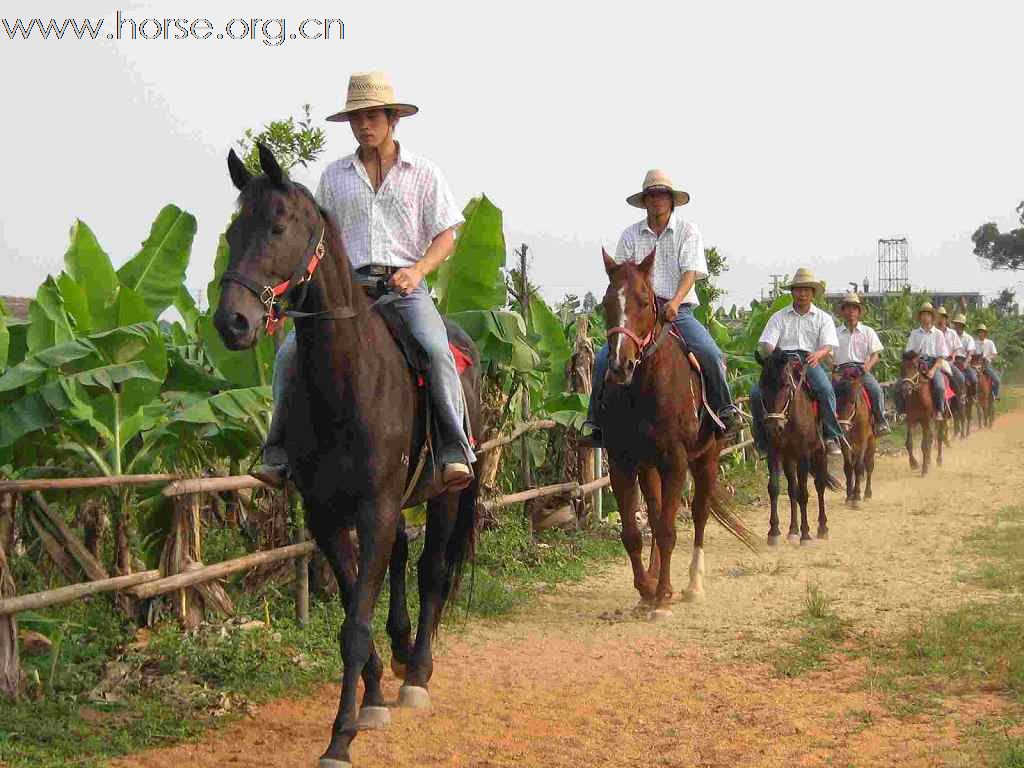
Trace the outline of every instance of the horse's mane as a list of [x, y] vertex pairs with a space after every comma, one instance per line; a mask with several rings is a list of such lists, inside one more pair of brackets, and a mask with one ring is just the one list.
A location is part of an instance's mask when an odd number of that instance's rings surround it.
[[906, 362], [914, 360], [918, 358], [918, 353], [912, 350], [908, 350], [903, 353], [902, 357], [902, 361]]
[[762, 369], [760, 379], [760, 386], [764, 391], [775, 393], [779, 391], [784, 383], [783, 373], [784, 373], [788, 359], [786, 355], [779, 349], [775, 349], [766, 359], [761, 359]]

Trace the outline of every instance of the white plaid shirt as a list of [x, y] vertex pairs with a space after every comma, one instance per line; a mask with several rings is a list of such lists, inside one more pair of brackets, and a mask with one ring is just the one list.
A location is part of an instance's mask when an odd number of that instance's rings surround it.
[[953, 328], [947, 326], [943, 332], [946, 342], [948, 353], [947, 357], [954, 358], [959, 354], [963, 354], [961, 349], [963, 343], [960, 337]]
[[969, 360], [976, 350], [975, 340], [973, 338], [970, 334], [964, 332], [958, 335], [961, 343], [961, 347], [958, 354], [965, 357]]
[[812, 303], [805, 314], [799, 314], [792, 305], [776, 312], [768, 321], [759, 339], [759, 344], [764, 343], [783, 351], [797, 351], [814, 352], [824, 347], [829, 347], [834, 351], [839, 345], [835, 323], [830, 315]]
[[922, 357], [935, 358], [945, 358], [949, 355], [945, 336], [936, 326], [926, 331], [923, 327], [918, 327], [911, 332], [906, 345], [905, 351], [913, 351]]
[[394, 168], [388, 172], [376, 194], [361, 160], [354, 153], [333, 162], [323, 172], [316, 193], [317, 202], [335, 217], [349, 259], [354, 270], [369, 264], [400, 267], [411, 266], [422, 258], [433, 239], [442, 232], [460, 223], [461, 217], [448, 184], [439, 169], [426, 159], [400, 149]]
[[976, 340], [976, 353], [981, 354], [986, 361], [992, 361], [997, 355], [997, 350], [994, 343], [991, 339], [987, 338], [984, 340]]
[[[656, 248], [656, 253], [651, 275], [652, 285], [656, 296], [664, 300], [670, 300], [675, 294], [683, 274], [688, 271], [695, 271], [697, 280], [706, 278], [708, 269], [701, 234], [696, 225], [683, 219], [677, 209], [672, 215], [667, 226], [659, 236], [652, 231], [645, 219], [629, 227], [622, 233], [615, 254], [615, 261], [621, 263], [628, 261], [639, 264]], [[698, 305], [699, 300], [695, 287], [684, 297], [683, 304]]]
[[852, 333], [844, 323], [837, 330], [838, 345], [835, 354], [835, 362], [836, 366], [848, 363], [865, 363], [872, 354], [880, 353], [884, 348], [876, 332], [870, 327], [861, 323], [857, 324]]

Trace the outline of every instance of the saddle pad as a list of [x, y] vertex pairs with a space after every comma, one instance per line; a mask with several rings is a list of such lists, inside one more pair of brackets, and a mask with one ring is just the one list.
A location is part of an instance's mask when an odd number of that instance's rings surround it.
[[451, 341], [449, 341], [449, 346], [455, 361], [457, 371], [460, 375], [466, 370], [472, 366], [472, 361], [469, 355]]

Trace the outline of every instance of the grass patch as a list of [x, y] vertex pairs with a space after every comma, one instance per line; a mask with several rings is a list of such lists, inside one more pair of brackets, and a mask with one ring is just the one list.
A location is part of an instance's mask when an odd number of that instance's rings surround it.
[[807, 582], [803, 611], [795, 621], [801, 632], [796, 644], [774, 651], [770, 660], [776, 673], [784, 677], [796, 677], [821, 666], [826, 658], [834, 654], [839, 646], [848, 636], [849, 624], [834, 611], [832, 605], [833, 601], [825, 595], [819, 585], [813, 582]]
[[[154, 628], [146, 647], [131, 649], [135, 628], [124, 623], [104, 598], [58, 607], [37, 615], [23, 615], [21, 625], [47, 634], [64, 633], [58, 654], [22, 658], [26, 674], [40, 679], [42, 699], [0, 704], [0, 766], [73, 766], [88, 768], [105, 765], [111, 757], [185, 740], [247, 712], [247, 705], [286, 695], [301, 695], [341, 675], [337, 635], [344, 617], [339, 600], [313, 600], [307, 628], [296, 625], [290, 587], [235, 599], [240, 619], [183, 633], [173, 621]], [[561, 583], [579, 581], [622, 553], [617, 531], [606, 529], [577, 533], [549, 532], [532, 541], [524, 518], [510, 511], [501, 527], [481, 535], [474, 571], [466, 574], [462, 593], [445, 618], [446, 632], [464, 626], [468, 617], [500, 617], [525, 605], [540, 591], [549, 591]], [[127, 681], [116, 688], [112, 701], [91, 702], [89, 695], [114, 659], [132, 672]], [[385, 657], [388, 646], [384, 630], [387, 602], [386, 585], [373, 623], [378, 648]], [[414, 542], [410, 556], [409, 604], [414, 623], [418, 606], [415, 565], [421, 542]], [[247, 619], [270, 620], [266, 626], [242, 631], [238, 625]], [[227, 539], [219, 544], [226, 554], [238, 546]]]

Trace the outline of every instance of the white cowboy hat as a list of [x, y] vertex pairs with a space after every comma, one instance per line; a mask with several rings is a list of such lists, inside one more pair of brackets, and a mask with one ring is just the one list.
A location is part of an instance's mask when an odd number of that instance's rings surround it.
[[642, 191], [629, 196], [625, 199], [629, 205], [640, 208], [645, 208], [643, 200], [644, 194], [651, 189], [671, 192], [675, 206], [681, 206], [689, 203], [690, 197], [687, 192], [675, 189], [671, 179], [666, 172], [658, 169], [652, 169], [646, 173], [642, 187]]
[[786, 290], [791, 290], [798, 287], [810, 287], [815, 290], [816, 296], [824, 292], [824, 286], [823, 282], [817, 279], [809, 268], [800, 266], [789, 284], [782, 287]]
[[396, 101], [394, 91], [383, 72], [372, 71], [352, 74], [349, 81], [346, 104], [342, 110], [327, 117], [327, 121], [347, 122], [353, 112], [370, 109], [392, 109], [403, 118], [418, 113], [418, 107]]

